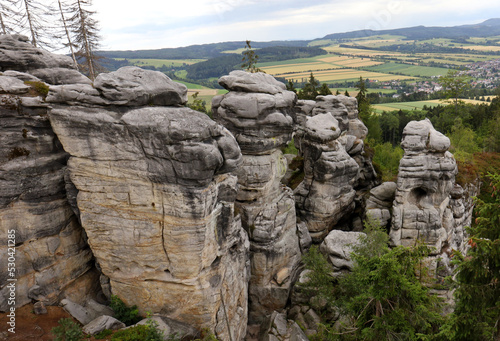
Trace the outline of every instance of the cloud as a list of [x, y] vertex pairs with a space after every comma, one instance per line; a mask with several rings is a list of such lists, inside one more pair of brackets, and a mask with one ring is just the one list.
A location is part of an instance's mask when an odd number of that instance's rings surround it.
[[234, 0], [187, 0], [183, 1], [147, 0], [108, 0], [94, 2], [104, 37], [103, 45], [104, 49], [140, 49], [185, 46], [195, 44], [248, 39], [256, 41], [305, 39], [319, 38], [330, 33], [369, 29], [387, 29], [420, 25], [432, 26], [447, 26], [478, 22], [488, 18], [492, 8], [497, 8], [497, 0], [485, 0], [471, 5], [470, 0], [353, 0], [349, 1], [331, 0]]

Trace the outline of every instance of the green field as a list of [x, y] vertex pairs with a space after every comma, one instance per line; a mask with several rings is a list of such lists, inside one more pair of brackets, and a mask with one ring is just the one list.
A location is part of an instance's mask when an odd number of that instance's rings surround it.
[[438, 76], [445, 75], [448, 71], [448, 69], [444, 68], [431, 67], [411, 65], [391, 62], [383, 64], [364, 68], [367, 70], [385, 73], [401, 74], [410, 76], [419, 77], [425, 77]]

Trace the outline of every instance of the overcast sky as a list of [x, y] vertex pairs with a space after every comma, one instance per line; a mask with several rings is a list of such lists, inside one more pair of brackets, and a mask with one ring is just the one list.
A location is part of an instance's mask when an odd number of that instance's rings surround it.
[[478, 23], [490, 18], [500, 18], [500, 2], [496, 0], [358, 0], [94, 0], [94, 8], [101, 27], [102, 41], [102, 50], [126, 50], [153, 49], [249, 39], [255, 41], [310, 39], [319, 38], [331, 33], [368, 29], [388, 29], [421, 25], [430, 26], [449, 26]]

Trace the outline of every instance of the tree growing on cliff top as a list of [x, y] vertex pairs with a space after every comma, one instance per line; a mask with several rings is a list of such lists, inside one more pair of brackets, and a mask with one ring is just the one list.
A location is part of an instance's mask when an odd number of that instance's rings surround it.
[[19, 15], [18, 11], [13, 7], [12, 1], [7, 0], [0, 3], [0, 28], [2, 34], [11, 34], [16, 32], [14, 18]]
[[51, 16], [54, 12], [54, 9], [47, 5], [37, 0], [6, 0], [6, 4], [11, 5], [11, 19], [17, 28], [18, 31], [29, 36], [33, 46], [37, 47], [54, 48], [54, 40], [58, 38], [58, 36], [55, 32], [55, 28], [52, 24]]
[[99, 61], [101, 58], [94, 53], [100, 45], [100, 37], [99, 32], [98, 23], [92, 16], [96, 13], [88, 8], [92, 5], [92, 0], [74, 0], [68, 4], [68, 10], [71, 15], [68, 19], [69, 29], [73, 36], [73, 41], [77, 47], [76, 55], [80, 63], [81, 69], [88, 74], [90, 79], [94, 80], [100, 68]]
[[254, 73], [258, 72], [262, 72], [256, 65], [258, 61], [259, 57], [251, 47], [251, 41], [246, 39], [246, 43], [245, 50], [242, 54], [243, 55], [241, 67], [245, 69], [249, 72]]
[[78, 65], [74, 49], [74, 45], [71, 38], [67, 23], [65, 16], [65, 11], [61, 2], [61, 0], [58, 0], [58, 4], [61, 17], [61, 19], [64, 29], [67, 41], [67, 43], [62, 45], [69, 48], [70, 50], [74, 65], [78, 70]]

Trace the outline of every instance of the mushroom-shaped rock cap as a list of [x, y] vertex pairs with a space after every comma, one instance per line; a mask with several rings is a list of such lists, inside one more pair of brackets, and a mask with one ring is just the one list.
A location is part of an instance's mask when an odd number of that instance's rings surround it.
[[341, 132], [338, 121], [333, 117], [331, 113], [327, 113], [325, 114], [321, 114], [311, 117], [307, 117], [307, 121], [305, 125], [305, 131], [309, 139], [316, 142], [324, 143], [332, 141], [336, 139], [340, 136]]
[[251, 73], [240, 70], [231, 71], [229, 75], [224, 76], [219, 79], [219, 84], [229, 91], [264, 93], [273, 95], [282, 92], [286, 90], [286, 85], [278, 81], [272, 76], [261, 72], [255, 73]]
[[126, 66], [114, 72], [99, 74], [94, 83], [94, 87], [100, 92], [102, 96], [108, 100], [118, 102], [115, 104], [139, 106], [146, 105], [171, 106], [177, 106], [184, 105], [187, 101], [187, 87], [183, 84], [172, 81], [169, 77], [162, 73], [157, 71], [147, 70], [132, 66]]
[[433, 152], [446, 152], [450, 146], [450, 141], [448, 137], [435, 130], [429, 119], [426, 119], [421, 121], [412, 121], [407, 124], [403, 131], [403, 138], [401, 144], [406, 153], [409, 151], [414, 152], [426, 151]]

